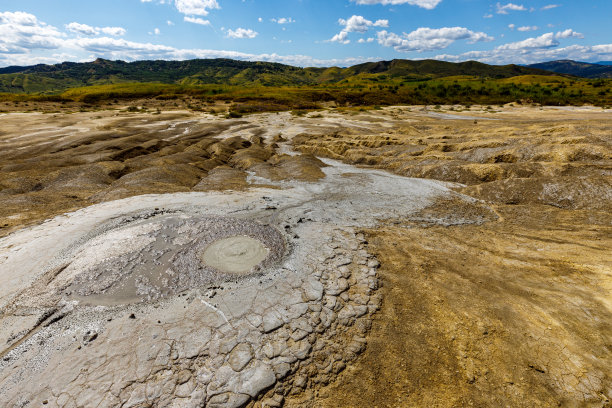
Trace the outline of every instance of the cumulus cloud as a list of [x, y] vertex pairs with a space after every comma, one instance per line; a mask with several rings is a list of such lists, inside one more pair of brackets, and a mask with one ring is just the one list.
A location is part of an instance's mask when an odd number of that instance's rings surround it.
[[498, 2], [496, 5], [497, 10], [497, 14], [508, 14], [508, 11], [524, 11], [528, 10], [522, 5], [518, 5], [513, 3], [508, 3], [504, 5], [503, 5]]
[[396, 51], [403, 52], [415, 51], [422, 52], [446, 48], [458, 40], [466, 40], [470, 43], [485, 41], [493, 41], [492, 37], [483, 32], [475, 32], [463, 27], [446, 27], [435, 29], [422, 27], [408, 34], [398, 35], [384, 30], [377, 33], [378, 44], [388, 47], [393, 47]]
[[340, 19], [338, 21], [339, 24], [345, 26], [344, 30], [348, 32], [358, 32], [362, 33], [367, 31], [371, 27], [388, 27], [388, 20], [379, 19], [374, 22], [368, 20], [361, 16], [353, 15], [348, 20]]
[[574, 30], [570, 29], [566, 29], [566, 30], [555, 33], [555, 37], [559, 39], [572, 38], [584, 38], [583, 34], [581, 33], [575, 32]]
[[459, 61], [471, 59], [487, 63], [515, 63], [528, 64], [542, 61], [562, 59], [585, 60], [605, 60], [612, 57], [612, 44], [604, 44], [591, 46], [573, 45], [560, 47], [560, 40], [571, 38], [583, 38], [582, 34], [570, 29], [555, 33], [549, 32], [537, 37], [528, 38], [524, 40], [501, 45], [491, 50], [481, 51], [473, 51], [456, 55], [439, 55], [435, 58], [451, 61]]
[[[249, 61], [260, 61], [277, 62], [299, 66], [347, 66], [375, 60], [377, 58], [367, 57], [361, 57], [338, 59], [319, 59], [304, 55], [281, 55], [273, 53], [269, 54], [255, 54], [225, 50], [195, 49], [180, 49], [159, 44], [134, 42], [110, 37], [91, 38], [85, 37], [66, 40], [68, 46], [76, 50], [88, 52], [93, 60], [98, 57], [110, 59], [133, 60], [153, 59], [174, 60], [184, 60], [198, 58], [228, 58]], [[33, 59], [23, 59], [25, 64], [27, 60], [36, 63], [54, 63], [69, 59], [75, 60], [75, 57], [67, 58], [57, 56], [47, 58]], [[12, 65], [5, 60], [0, 53], [0, 65]]]
[[40, 21], [33, 15], [26, 12], [0, 12], [0, 54], [4, 53], [11, 54], [26, 53], [34, 49], [56, 49], [61, 47], [64, 34], [60, 32], [57, 28]]
[[348, 37], [348, 33], [352, 32], [365, 33], [372, 27], [388, 27], [388, 20], [380, 20], [372, 21], [365, 18], [362, 16], [354, 15], [346, 20], [342, 18], [338, 20], [338, 24], [345, 27], [340, 32], [332, 37], [329, 41], [332, 42], [337, 42], [345, 44], [349, 43]]
[[205, 20], [201, 18], [195, 17], [185, 16], [184, 19], [185, 22], [207, 26], [211, 24], [209, 20]]
[[526, 64], [563, 59], [568, 59], [582, 61], [595, 61], [612, 59], [612, 44], [602, 44], [591, 46], [573, 45], [565, 47], [555, 48], [534, 49], [512, 50], [496, 48], [492, 50], [482, 51], [473, 51], [461, 54], [455, 55], [442, 54], [435, 57], [437, 59], [452, 61], [477, 60], [485, 63], [496, 64]]
[[401, 5], [405, 4], [412, 5], [431, 10], [435, 8], [443, 0], [350, 0], [357, 4], [362, 5], [372, 5], [376, 4], [387, 5]]
[[290, 24], [295, 22], [295, 20], [290, 17], [286, 18], [287, 17], [283, 17], [279, 18], [272, 18], [271, 21], [278, 24]]
[[188, 15], [205, 16], [209, 14], [209, 10], [214, 9], [219, 9], [220, 7], [216, 0], [175, 0], [175, 5], [177, 9], [180, 13]]
[[259, 33], [251, 29], [239, 28], [235, 30], [229, 29], [227, 32], [227, 37], [229, 38], [240, 39], [250, 39], [255, 38], [258, 34]]
[[91, 26], [74, 22], [73, 22], [66, 25], [65, 26], [67, 30], [78, 34], [87, 35], [91, 36], [99, 34], [99, 30]]
[[519, 27], [516, 27], [517, 31], [524, 32], [532, 31], [536, 31], [540, 28], [537, 26], [523, 26]]
[[115, 36], [122, 36], [126, 34], [126, 29], [119, 27], [93, 27], [85, 24], [81, 24], [76, 22], [72, 22], [65, 26], [68, 31], [78, 34], [82, 35], [91, 36], [103, 34]]
[[496, 48], [498, 50], [521, 50], [533, 48], [547, 48], [557, 46], [559, 45], [559, 42], [555, 39], [555, 35], [552, 33], [547, 33], [537, 37], [528, 38], [524, 40], [505, 44], [501, 45]]

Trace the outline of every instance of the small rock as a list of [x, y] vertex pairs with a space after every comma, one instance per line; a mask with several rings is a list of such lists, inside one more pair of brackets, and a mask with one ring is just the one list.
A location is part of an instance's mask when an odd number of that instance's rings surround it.
[[304, 283], [303, 289], [304, 291], [304, 296], [306, 300], [311, 301], [317, 301], [321, 300], [323, 293], [323, 285], [318, 281], [313, 279]]
[[254, 398], [263, 390], [273, 385], [276, 381], [276, 377], [272, 368], [266, 364], [261, 364], [244, 371], [243, 371], [237, 380], [238, 384], [231, 384], [236, 387], [236, 391], [246, 394]]
[[380, 262], [376, 259], [370, 259], [367, 264], [368, 267], [373, 268], [378, 268], [380, 266]]
[[304, 340], [298, 342], [291, 348], [291, 352], [296, 358], [300, 360], [304, 360], [308, 355], [309, 354], [312, 347], [308, 341]]
[[192, 375], [190, 371], [188, 370], [183, 370], [181, 371], [180, 371], [177, 377], [177, 384], [179, 384], [180, 385], [185, 383], [191, 379]]
[[349, 257], [345, 256], [339, 256], [335, 258], [334, 257], [332, 264], [334, 266], [338, 268], [342, 266], [350, 264], [352, 261]]
[[266, 399], [262, 402], [262, 407], [264, 407], [277, 408], [282, 406], [284, 401], [284, 397], [281, 395], [275, 394], [273, 397]]
[[212, 408], [238, 408], [244, 406], [250, 399], [248, 395], [232, 393], [233, 392], [228, 392], [216, 395], [211, 398], [206, 405], [207, 407]]
[[341, 266], [338, 270], [338, 271], [343, 278], [347, 278], [347, 279], [351, 276], [351, 272], [348, 266], [344, 265], [346, 266]]
[[266, 313], [263, 317], [263, 328], [264, 332], [268, 333], [276, 329], [284, 324], [284, 322], [279, 313], [274, 310], [270, 311], [272, 312]]
[[242, 370], [253, 358], [251, 346], [246, 343], [241, 343], [236, 346], [231, 352], [229, 356], [228, 362], [230, 366], [234, 371], [238, 372]]
[[307, 378], [305, 375], [301, 375], [299, 376], [298, 376], [294, 379], [293, 386], [299, 388], [305, 388], [307, 384]]
[[285, 378], [289, 372], [290, 372], [291, 368], [290, 364], [286, 363], [285, 361], [274, 366], [274, 370], [277, 378], [278, 380]]
[[93, 341], [98, 337], [98, 333], [96, 332], [89, 332], [89, 331], [84, 335], [83, 340], [85, 343], [89, 343]]

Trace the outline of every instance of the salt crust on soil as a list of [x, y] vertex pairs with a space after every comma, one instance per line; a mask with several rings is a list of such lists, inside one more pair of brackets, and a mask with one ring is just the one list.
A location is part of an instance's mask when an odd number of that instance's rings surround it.
[[[295, 183], [282, 190], [262, 189], [238, 193], [190, 193], [142, 196], [95, 205], [18, 232], [0, 240], [1, 267], [6, 284], [0, 287], [1, 333], [10, 333], [0, 359], [0, 407], [55, 406], [59, 407], [86, 406], [108, 407], [119, 406], [238, 407], [258, 398], [271, 405], [307, 387], [328, 383], [364, 349], [372, 317], [381, 304], [377, 275], [378, 262], [370, 253], [360, 227], [374, 226], [379, 220], [405, 217], [418, 212], [440, 198], [454, 197], [469, 204], [475, 200], [450, 192], [446, 183], [401, 177], [327, 161], [326, 178], [318, 183]], [[249, 236], [270, 250], [265, 260], [244, 277], [231, 276], [201, 263], [200, 256], [209, 244], [230, 236]], [[157, 275], [138, 280], [140, 265], [159, 266]]]

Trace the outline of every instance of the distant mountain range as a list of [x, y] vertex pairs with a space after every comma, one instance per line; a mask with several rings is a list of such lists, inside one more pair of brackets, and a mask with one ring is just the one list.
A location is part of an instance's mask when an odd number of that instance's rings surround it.
[[604, 61], [596, 63], [592, 63], [578, 62], [570, 60], [559, 60], [557, 61], [553, 61], [528, 65], [528, 67], [546, 70], [558, 73], [571, 75], [588, 78], [612, 78], [612, 61]]
[[0, 92], [19, 93], [57, 93], [70, 88], [85, 86], [133, 82], [156, 82], [170, 84], [193, 85], [208, 84], [231, 85], [290, 86], [342, 83], [348, 81], [358, 81], [362, 79], [384, 83], [387, 79], [400, 79], [408, 81], [414, 81], [444, 77], [464, 75], [497, 79], [525, 75], [551, 75], [551, 72], [537, 68], [514, 65], [495, 66], [472, 61], [457, 63], [433, 60], [397, 60], [365, 63], [346, 68], [301, 68], [276, 63], [239, 61], [228, 59], [217, 59], [177, 61], [144, 61], [128, 62], [99, 59], [93, 62], [83, 63], [66, 62], [54, 65], [14, 66], [0, 69]]

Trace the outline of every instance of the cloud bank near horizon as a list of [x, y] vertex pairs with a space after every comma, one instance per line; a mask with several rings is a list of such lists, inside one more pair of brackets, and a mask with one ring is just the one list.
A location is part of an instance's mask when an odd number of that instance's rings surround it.
[[[183, 60], [197, 58], [230, 58], [242, 60], [278, 62], [298, 66], [346, 66], [391, 58], [366, 53], [353, 57], [322, 58], [304, 53], [251, 52], [203, 47], [178, 47], [165, 44], [157, 27], [149, 33], [153, 38], [149, 41], [136, 41], [125, 37], [132, 30], [117, 25], [95, 26], [71, 19], [59, 27], [48, 24], [36, 15], [22, 11], [0, 11], [0, 66], [18, 65], [49, 64], [67, 61], [91, 61], [97, 58], [132, 61], [150, 59]], [[519, 63], [525, 64], [554, 59], [572, 59], [585, 61], [612, 60], [612, 44], [594, 44], [566, 43], [581, 41], [586, 37], [570, 27], [527, 37], [517, 41], [502, 42], [505, 35], [494, 36], [483, 30], [475, 30], [466, 26], [418, 27], [407, 32], [393, 30], [393, 19], [368, 17], [355, 14], [349, 17], [336, 19], [341, 30], [329, 38], [313, 38], [313, 42], [341, 47], [355, 44], [378, 45], [378, 53], [394, 52], [393, 58], [419, 59], [430, 58], [451, 61], [475, 60], [495, 64]], [[172, 5], [183, 17], [184, 23], [216, 29], [210, 19], [212, 12], [220, 10], [222, 6], [217, 0], [139, 0], [143, 3], [154, 3], [161, 5]], [[432, 10], [443, 4], [442, 0], [349, 0], [359, 6], [415, 6], [424, 10]], [[224, 37], [237, 43], [246, 43], [266, 34], [248, 27], [221, 28]], [[511, 13], [534, 12], [521, 4], [497, 2], [494, 6], [494, 12], [504, 18]], [[283, 30], [296, 25], [300, 19], [288, 16], [271, 18], [267, 21]], [[518, 26], [512, 23], [505, 26], [506, 30], [515, 33], [527, 33], [541, 30], [537, 25]], [[445, 52], [448, 48], [461, 43], [480, 48], [458, 53]], [[551, 4], [536, 10], [543, 13], [559, 8], [558, 4]], [[173, 21], [167, 20], [167, 29], [175, 25]], [[253, 18], [260, 24], [265, 24], [263, 18]], [[444, 51], [433, 55], [421, 56], [435, 51]], [[486, 45], [495, 41], [494, 47]]]

